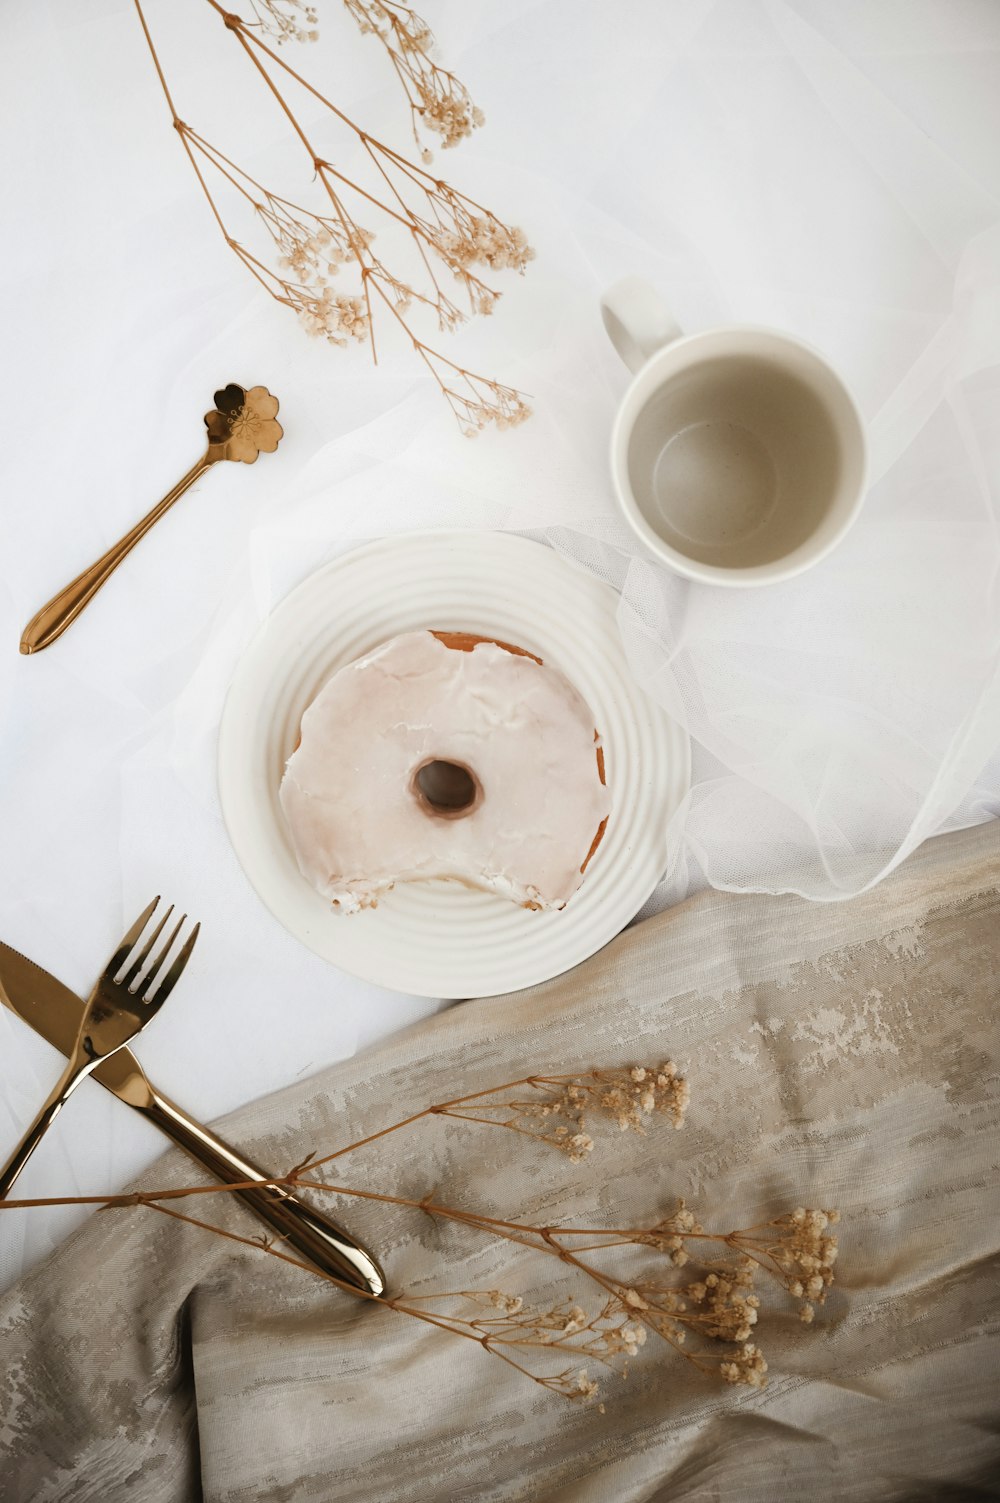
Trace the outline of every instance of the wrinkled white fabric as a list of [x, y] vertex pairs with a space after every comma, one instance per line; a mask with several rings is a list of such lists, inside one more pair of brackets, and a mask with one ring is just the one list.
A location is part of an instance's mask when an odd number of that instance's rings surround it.
[[[275, 602], [326, 558], [379, 534], [433, 526], [510, 528], [542, 536], [622, 588], [621, 626], [637, 678], [687, 725], [693, 739], [693, 791], [673, 823], [670, 869], [651, 909], [706, 883], [840, 898], [869, 884], [931, 830], [1000, 813], [1000, 549], [1000, 7], [977, 0], [627, 0], [614, 6], [568, 0], [428, 0], [444, 61], [467, 81], [488, 120], [472, 141], [435, 157], [445, 175], [527, 231], [539, 254], [524, 280], [500, 274], [501, 307], [445, 346], [462, 363], [525, 388], [536, 415], [514, 432], [464, 441], [409, 350], [385, 340], [376, 372], [361, 349], [338, 351], [306, 338], [226, 250], [172, 128], [129, 0], [38, 0], [5, 13], [0, 96], [5, 156], [0, 581], [0, 934], [80, 988], [151, 893], [162, 891], [204, 920], [196, 967], [141, 1047], [165, 1087], [206, 1118], [331, 1060], [429, 1008], [345, 978], [297, 945], [263, 910], [234, 860], [217, 809], [214, 744], [227, 685], [242, 649]], [[871, 429], [873, 486], [854, 532], [819, 568], [775, 589], [731, 593], [685, 584], [644, 557], [616, 518], [606, 467], [610, 421], [627, 381], [596, 311], [601, 289], [630, 271], [655, 283], [686, 330], [750, 319], [789, 329], [818, 345], [852, 385]], [[315, 203], [311, 166], [216, 16], [203, 4], [146, 4], [179, 114], [263, 181]], [[213, 390], [228, 380], [264, 383], [280, 397], [285, 437], [277, 454], [215, 470], [156, 528], [62, 642], [33, 660], [16, 656], [20, 628], [41, 603], [127, 529], [197, 458]], [[112, 1189], [148, 1160], [158, 1143], [94, 1088], [74, 1101], [77, 1132], [52, 1137], [29, 1170], [37, 1194]], [[378, 47], [327, 0], [319, 44], [289, 54], [368, 127], [405, 150], [406, 107]], [[55, 1056], [0, 1011], [0, 1149], [12, 1142], [54, 1079]], [[0, 1246], [0, 1280], [46, 1249], [74, 1215], [22, 1221]]]

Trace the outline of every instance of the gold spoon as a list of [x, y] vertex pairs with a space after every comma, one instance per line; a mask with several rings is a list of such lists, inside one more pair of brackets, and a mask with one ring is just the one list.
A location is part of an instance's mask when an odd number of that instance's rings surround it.
[[54, 642], [78, 616], [126, 556], [183, 493], [211, 466], [221, 460], [253, 463], [260, 452], [275, 452], [284, 430], [276, 420], [279, 403], [262, 385], [247, 390], [234, 383], [215, 393], [215, 409], [204, 416], [209, 440], [207, 452], [148, 514], [131, 531], [41, 608], [27, 625], [19, 642], [22, 655], [38, 652]]

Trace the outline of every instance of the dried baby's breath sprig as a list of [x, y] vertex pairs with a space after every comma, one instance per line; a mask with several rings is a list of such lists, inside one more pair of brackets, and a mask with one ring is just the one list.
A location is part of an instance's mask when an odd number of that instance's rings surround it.
[[690, 1335], [705, 1339], [745, 1343], [757, 1321], [761, 1301], [754, 1291], [754, 1265], [748, 1258], [737, 1263], [715, 1263], [705, 1266], [702, 1278], [687, 1284], [665, 1283], [662, 1276], [639, 1281], [632, 1285], [616, 1287], [623, 1307], [675, 1347], [684, 1347]]
[[283, 45], [286, 41], [313, 42], [319, 40], [317, 9], [305, 0], [250, 0], [250, 6], [256, 20], [246, 24], [257, 27], [261, 32], [274, 38], [278, 45]]
[[[485, 122], [483, 113], [473, 102], [464, 84], [433, 61], [434, 38], [426, 22], [409, 7], [394, 0], [343, 0], [363, 34], [375, 35], [384, 47], [409, 102], [414, 139], [420, 147], [419, 126], [436, 134], [445, 148], [455, 146]], [[425, 149], [422, 160], [429, 162], [432, 155]]]
[[[548, 1390], [573, 1401], [589, 1401], [599, 1395], [595, 1367], [627, 1374], [629, 1363], [656, 1338], [702, 1372], [728, 1384], [762, 1388], [767, 1382], [767, 1362], [757, 1341], [764, 1308], [754, 1282], [764, 1272], [797, 1302], [807, 1324], [833, 1282], [838, 1212], [801, 1207], [762, 1223], [725, 1233], [707, 1231], [682, 1200], [658, 1220], [638, 1226], [552, 1226], [499, 1218], [468, 1207], [441, 1204], [432, 1192], [419, 1199], [327, 1181], [318, 1174], [321, 1166], [417, 1122], [440, 1116], [505, 1128], [561, 1148], [572, 1160], [590, 1151], [567, 1143], [559, 1128], [580, 1128], [586, 1112], [609, 1117], [622, 1129], [642, 1132], [658, 1115], [680, 1126], [688, 1105], [687, 1084], [669, 1061], [662, 1065], [595, 1069], [571, 1075], [534, 1075], [430, 1106], [321, 1158], [310, 1152], [291, 1171], [268, 1182], [274, 1186], [319, 1191], [411, 1209], [550, 1257], [601, 1293], [596, 1314], [573, 1295], [539, 1307], [501, 1288], [376, 1297], [342, 1284], [355, 1295], [473, 1341]], [[146, 1208], [225, 1238], [334, 1283], [342, 1282], [293, 1256], [267, 1237], [240, 1235], [177, 1209], [177, 1200], [261, 1187], [261, 1181], [122, 1194], [0, 1202], [0, 1211], [64, 1204]], [[621, 1259], [630, 1255], [637, 1261], [634, 1276], [625, 1277]]]
[[707, 1235], [686, 1205], [683, 1199], [679, 1199], [673, 1211], [642, 1234], [642, 1243], [668, 1255], [674, 1266], [682, 1267], [690, 1260], [687, 1248], [687, 1239]]
[[[544, 1387], [576, 1401], [589, 1400], [598, 1394], [599, 1382], [589, 1377], [589, 1367], [575, 1366], [582, 1360], [625, 1374], [629, 1358], [635, 1357], [647, 1340], [647, 1331], [614, 1294], [606, 1299], [596, 1314], [590, 1314], [572, 1297], [546, 1307], [527, 1308], [522, 1299], [495, 1289], [403, 1297], [409, 1312], [418, 1306], [423, 1310], [460, 1300], [484, 1309], [486, 1314], [465, 1317], [460, 1311], [435, 1309], [436, 1318], [450, 1329], [479, 1341], [484, 1349], [508, 1362]], [[571, 1366], [554, 1368], [553, 1359], [563, 1360], [571, 1355]]]
[[807, 1325], [814, 1320], [815, 1306], [823, 1304], [834, 1277], [833, 1269], [838, 1253], [837, 1237], [829, 1229], [841, 1219], [837, 1210], [798, 1207], [791, 1212], [755, 1227], [731, 1234], [727, 1240], [732, 1247], [740, 1249], [774, 1276], [793, 1297], [803, 1301], [799, 1311], [800, 1319]]
[[470, 373], [425, 346], [420, 346], [418, 352], [434, 375], [465, 437], [474, 437], [491, 425], [502, 431], [526, 421], [531, 411], [520, 392], [497, 381]]
[[[216, 172], [251, 210], [272, 243], [277, 270], [271, 268], [236, 238], [227, 237], [231, 248], [275, 299], [295, 311], [305, 331], [342, 346], [352, 339], [363, 343], [371, 338], [370, 290], [385, 296], [389, 308], [400, 316], [418, 303], [434, 311], [441, 329], [452, 329], [465, 317], [439, 286], [432, 298], [397, 279], [373, 248], [375, 234], [354, 218], [340, 195], [334, 195], [334, 214], [319, 214], [270, 191], [187, 125], [179, 121], [177, 129], [204, 173]], [[361, 296], [339, 284], [343, 267], [362, 267]]]
[[[296, 314], [305, 331], [336, 345], [369, 343], [376, 361], [375, 312], [391, 315], [438, 384], [463, 432], [471, 437], [490, 425], [506, 430], [530, 415], [522, 392], [451, 362], [410, 328], [410, 312], [423, 308], [433, 315], [439, 331], [452, 332], [471, 315], [492, 313], [500, 294], [472, 269], [476, 266], [523, 271], [532, 255], [522, 232], [364, 131], [263, 41], [261, 32], [274, 36], [279, 14], [286, 23], [280, 38], [295, 35], [296, 15], [312, 15], [310, 7], [258, 0], [257, 22], [247, 23], [214, 0], [206, 3], [221, 17], [288, 120], [309, 159], [325, 201], [321, 210], [308, 209], [265, 187], [178, 116], [139, 0], [134, 1], [176, 130], [226, 243], [269, 294]], [[318, 151], [278, 86], [284, 73], [308, 91], [361, 148], [375, 178], [371, 188], [350, 178]], [[375, 247], [377, 228], [391, 227], [415, 253], [413, 273], [392, 270]], [[264, 247], [257, 251], [231, 228], [220, 199], [225, 191], [265, 234]]]
[[[690, 1096], [689, 1087], [672, 1060], [656, 1065], [592, 1071], [577, 1075], [535, 1076], [493, 1093], [502, 1097], [498, 1102], [474, 1096], [438, 1109], [439, 1113], [509, 1128], [553, 1145], [578, 1164], [593, 1151], [594, 1141], [587, 1129], [588, 1113], [612, 1119], [621, 1131], [643, 1132], [654, 1115], [667, 1118], [676, 1130], [683, 1127]], [[525, 1085], [531, 1088], [533, 1095], [510, 1094]]]
[[[840, 1221], [839, 1211], [800, 1208], [767, 1222], [723, 1234], [708, 1232], [680, 1199], [672, 1213], [649, 1228], [564, 1228], [557, 1237], [577, 1250], [572, 1261], [584, 1268], [578, 1252], [631, 1244], [647, 1247], [666, 1254], [675, 1269], [696, 1262], [704, 1269], [700, 1277], [683, 1288], [654, 1281], [618, 1289], [625, 1303], [638, 1311], [669, 1341], [683, 1329], [698, 1330], [703, 1336], [745, 1343], [757, 1321], [760, 1302], [753, 1290], [756, 1270], [763, 1270], [800, 1304], [799, 1318], [809, 1325], [833, 1282], [838, 1249], [837, 1236], [829, 1229]], [[698, 1244], [712, 1244], [735, 1256], [736, 1261], [708, 1262]], [[763, 1375], [767, 1365], [756, 1351], [746, 1373]], [[733, 1358], [740, 1372], [745, 1371], [737, 1353]], [[599, 1238], [585, 1246], [576, 1238]], [[675, 1344], [683, 1346], [686, 1336], [682, 1333]]]
[[[414, 140], [420, 148], [419, 126], [438, 135], [443, 147], [454, 147], [486, 121], [482, 111], [474, 104], [465, 85], [457, 77], [434, 61], [435, 40], [429, 26], [412, 8], [393, 0], [342, 0], [363, 35], [374, 35], [381, 43], [409, 102]], [[246, 24], [281, 45], [288, 41], [314, 42], [319, 39], [317, 7], [306, 0], [248, 0], [254, 19]], [[429, 164], [432, 153], [422, 148], [422, 160]]]
[[759, 1348], [754, 1343], [744, 1343], [731, 1357], [721, 1362], [719, 1366], [720, 1373], [726, 1382], [732, 1384], [742, 1384], [754, 1388], [763, 1388], [766, 1384], [767, 1364]]
[[522, 274], [534, 254], [522, 230], [517, 227], [509, 228], [490, 213], [478, 214], [470, 211], [468, 201], [444, 184], [426, 188], [434, 219], [420, 219], [419, 223], [430, 243], [456, 277], [465, 281], [469, 266], [484, 265], [493, 270], [514, 270]]

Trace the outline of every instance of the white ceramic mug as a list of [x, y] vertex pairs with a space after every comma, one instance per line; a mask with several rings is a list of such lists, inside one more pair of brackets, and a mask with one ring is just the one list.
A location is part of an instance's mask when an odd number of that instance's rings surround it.
[[625, 517], [646, 547], [670, 567], [693, 579], [719, 585], [759, 585], [786, 579], [813, 565], [838, 543], [856, 516], [863, 498], [866, 469], [866, 433], [857, 406], [841, 379], [815, 350], [789, 335], [756, 326], [734, 326], [683, 336], [656, 292], [638, 277], [628, 277], [608, 290], [601, 302], [603, 320], [613, 343], [634, 377], [619, 407], [611, 436], [611, 467], [616, 493]]

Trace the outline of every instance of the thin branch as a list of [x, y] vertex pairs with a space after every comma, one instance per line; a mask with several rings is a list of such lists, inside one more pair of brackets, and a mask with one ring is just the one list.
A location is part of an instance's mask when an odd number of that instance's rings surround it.
[[[316, 1179], [317, 1167], [361, 1146], [433, 1116], [473, 1122], [552, 1142], [554, 1138], [488, 1114], [493, 1109], [515, 1111], [528, 1123], [533, 1113], [593, 1110], [640, 1131], [639, 1108], [676, 1111], [687, 1105], [686, 1086], [669, 1062], [664, 1065], [557, 1075], [532, 1075], [435, 1104], [320, 1160], [310, 1153], [286, 1174], [264, 1182], [273, 1188], [317, 1191], [407, 1208], [554, 1259], [601, 1293], [602, 1307], [589, 1314], [569, 1299], [540, 1310], [525, 1309], [523, 1300], [497, 1289], [373, 1296], [284, 1251], [283, 1240], [241, 1235], [175, 1207], [180, 1199], [262, 1188], [260, 1181], [133, 1192], [114, 1196], [66, 1197], [0, 1202], [0, 1209], [27, 1209], [41, 1205], [92, 1204], [106, 1209], [141, 1206], [270, 1256], [434, 1327], [469, 1339], [549, 1390], [571, 1399], [592, 1399], [598, 1390], [586, 1367], [538, 1372], [513, 1356], [514, 1351], [544, 1365], [558, 1357], [616, 1369], [636, 1354], [651, 1332], [700, 1371], [732, 1383], [763, 1387], [768, 1366], [754, 1340], [761, 1302], [752, 1289], [757, 1270], [762, 1270], [799, 1303], [800, 1318], [808, 1324], [834, 1278], [836, 1212], [801, 1209], [728, 1233], [707, 1233], [681, 1201], [670, 1216], [644, 1226], [539, 1225], [440, 1203], [431, 1192], [420, 1199]], [[647, 1254], [635, 1283], [623, 1280], [619, 1257], [609, 1273], [594, 1259], [624, 1248]], [[725, 1256], [694, 1268], [688, 1248], [719, 1243]], [[446, 1301], [470, 1301], [477, 1309], [473, 1316], [426, 1307]], [[689, 1265], [687, 1283], [677, 1281], [681, 1264]], [[514, 1102], [490, 1101], [515, 1093]], [[476, 1102], [473, 1112], [459, 1109]]]

